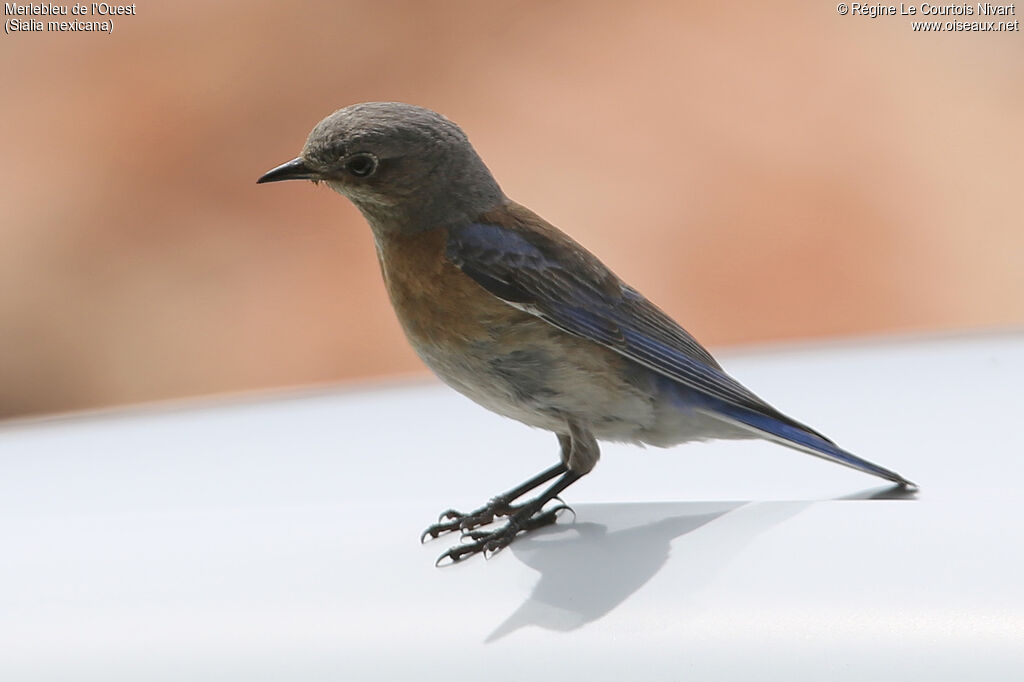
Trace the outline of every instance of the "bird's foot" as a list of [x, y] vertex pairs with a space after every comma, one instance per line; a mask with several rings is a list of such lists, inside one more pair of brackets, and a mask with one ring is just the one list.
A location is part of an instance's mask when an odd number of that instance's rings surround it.
[[481, 508], [467, 514], [451, 509], [444, 512], [438, 517], [438, 522], [428, 527], [421, 535], [421, 542], [425, 542], [428, 538], [433, 539], [443, 534], [459, 530], [465, 532], [492, 523], [497, 517], [508, 516], [516, 512], [519, 508], [510, 504], [509, 500], [503, 496], [496, 496]]
[[[438, 558], [436, 565], [451, 564], [457, 563], [475, 554], [482, 553], [488, 558], [510, 544], [519, 533], [530, 531], [554, 523], [560, 511], [572, 509], [563, 503], [546, 511], [537, 505], [529, 503], [520, 506], [513, 511], [502, 515], [508, 516], [508, 521], [502, 526], [494, 530], [475, 530], [471, 528], [463, 528], [462, 539], [468, 541], [454, 547], [445, 552]], [[440, 524], [434, 524], [424, 536], [433, 528]]]

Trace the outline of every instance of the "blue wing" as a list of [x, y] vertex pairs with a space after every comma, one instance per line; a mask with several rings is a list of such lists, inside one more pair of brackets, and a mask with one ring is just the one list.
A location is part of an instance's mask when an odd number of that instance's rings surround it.
[[705, 396], [714, 407], [714, 414], [789, 446], [903, 484], [909, 484], [902, 476], [847, 453], [821, 434], [775, 410], [723, 371], [709, 353], [686, 331], [634, 289], [623, 283], [599, 260], [561, 232], [520, 208], [521, 216], [510, 212], [491, 220], [451, 229], [446, 247], [446, 258], [495, 296], [538, 317], [567, 332], [601, 344], [646, 367]]

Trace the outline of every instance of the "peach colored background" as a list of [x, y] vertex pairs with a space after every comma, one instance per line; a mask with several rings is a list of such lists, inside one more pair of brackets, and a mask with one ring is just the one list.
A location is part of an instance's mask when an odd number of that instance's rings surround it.
[[0, 271], [0, 417], [202, 393], [425, 371], [407, 347], [384, 296], [368, 230], [353, 207], [321, 186], [253, 184], [263, 171], [296, 155], [309, 129], [331, 110], [361, 100], [398, 99], [438, 109], [463, 126], [508, 193], [567, 230], [711, 346], [767, 340], [1014, 324], [1024, 322], [1024, 41], [1019, 34], [924, 34], [912, 32], [906, 18], [839, 17], [834, 3], [636, 2], [202, 2], [137, 2], [137, 16], [116, 18], [114, 35], [33, 33], [0, 36], [4, 80], [0, 111], [3, 139]]

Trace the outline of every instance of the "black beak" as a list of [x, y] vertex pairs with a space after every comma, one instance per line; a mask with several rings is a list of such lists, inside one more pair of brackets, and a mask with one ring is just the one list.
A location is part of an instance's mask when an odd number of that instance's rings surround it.
[[312, 170], [305, 164], [301, 158], [297, 158], [292, 160], [274, 168], [263, 175], [257, 180], [257, 184], [289, 180], [312, 180], [321, 178], [320, 174]]

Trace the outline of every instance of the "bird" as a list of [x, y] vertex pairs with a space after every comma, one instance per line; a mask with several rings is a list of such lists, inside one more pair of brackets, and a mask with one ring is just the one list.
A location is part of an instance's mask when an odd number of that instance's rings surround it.
[[456, 563], [475, 555], [490, 556], [511, 544], [518, 535], [552, 523], [566, 507], [560, 494], [594, 468], [600, 456], [599, 440], [666, 447], [692, 441], [763, 438], [916, 490], [915, 484], [900, 475], [846, 451], [824, 435], [778, 411], [730, 376], [693, 336], [576, 241], [532, 211], [507, 197], [461, 128], [434, 110], [399, 102], [364, 102], [341, 108], [314, 125], [299, 156], [262, 174], [257, 184], [299, 179], [322, 183], [352, 201], [370, 226], [387, 293], [406, 337], [420, 358], [442, 381], [492, 412], [556, 434], [559, 445], [559, 462], [467, 513], [449, 509], [424, 531], [421, 541], [458, 531], [461, 540], [438, 558], [438, 565]]

